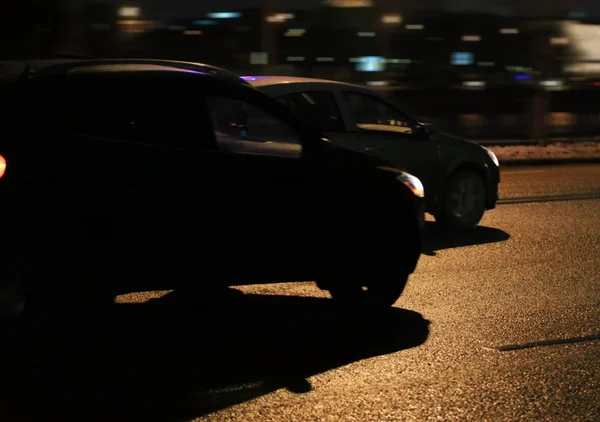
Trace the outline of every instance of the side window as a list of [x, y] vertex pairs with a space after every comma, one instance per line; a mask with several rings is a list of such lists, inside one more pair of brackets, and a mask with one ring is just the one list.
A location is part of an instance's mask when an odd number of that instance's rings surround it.
[[256, 106], [235, 98], [215, 96], [208, 98], [206, 103], [212, 122], [213, 130], [219, 151], [240, 154], [250, 154], [292, 158], [299, 158], [302, 153], [301, 137], [290, 125], [262, 109]]
[[344, 98], [348, 105], [353, 118], [359, 129], [368, 130], [382, 130], [408, 134], [412, 133], [412, 123], [409, 117], [382, 101], [374, 97], [367, 95], [351, 92], [344, 92]]
[[56, 86], [46, 84], [39, 87], [34, 98], [36, 104], [40, 111], [57, 126], [72, 134], [104, 138], [111, 140], [140, 142], [145, 144], [178, 147], [199, 147], [196, 138], [206, 139], [206, 136], [200, 136], [202, 127], [210, 126], [197, 113], [193, 113], [194, 108], [188, 105], [183, 105], [170, 95], [167, 89], [154, 89], [152, 97], [148, 100], [147, 89], [142, 83], [130, 86], [119, 80], [110, 79], [97, 81], [81, 78], [81, 80], [70, 81]]
[[312, 125], [322, 132], [337, 132], [344, 131], [344, 127], [340, 113], [334, 97], [331, 92], [321, 91], [310, 91], [312, 92], [297, 93], [289, 94], [278, 98], [280, 102], [287, 106], [297, 117], [306, 123]]

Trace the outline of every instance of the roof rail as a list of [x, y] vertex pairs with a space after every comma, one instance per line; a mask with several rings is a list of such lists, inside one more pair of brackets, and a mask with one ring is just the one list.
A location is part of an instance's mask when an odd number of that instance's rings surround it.
[[72, 70], [87, 67], [106, 65], [126, 65], [130, 64], [153, 65], [170, 67], [178, 69], [207, 73], [211, 74], [218, 77], [239, 82], [248, 85], [249, 83], [236, 74], [225, 69], [210, 65], [201, 63], [159, 59], [87, 59], [53, 65], [39, 71], [40, 74], [60, 74], [68, 72]]

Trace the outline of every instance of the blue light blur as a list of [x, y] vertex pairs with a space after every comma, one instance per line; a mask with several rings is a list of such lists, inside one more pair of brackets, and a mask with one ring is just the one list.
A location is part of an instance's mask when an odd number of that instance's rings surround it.
[[512, 77], [516, 80], [519, 81], [528, 81], [533, 79], [532, 75], [522, 74], [516, 74]]
[[211, 26], [216, 25], [216, 21], [212, 20], [196, 20], [192, 22], [194, 25], [203, 26]]
[[473, 53], [469, 52], [453, 52], [451, 55], [451, 64], [454, 65], [472, 65], [474, 61], [474, 58]]
[[239, 18], [243, 15], [242, 14], [238, 12], [216, 12], [212, 13], [208, 13], [207, 15], [209, 18], [216, 19], [232, 19]]
[[362, 72], [376, 72], [385, 70], [385, 58], [380, 56], [364, 56], [366, 57], [361, 57], [357, 60], [356, 65], [356, 70]]

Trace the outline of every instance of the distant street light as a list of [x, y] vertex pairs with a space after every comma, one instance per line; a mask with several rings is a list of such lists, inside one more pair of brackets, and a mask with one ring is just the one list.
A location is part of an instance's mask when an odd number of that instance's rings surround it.
[[140, 7], [127, 6], [123, 6], [118, 9], [118, 15], [122, 17], [126, 17], [130, 18], [139, 17], [141, 13], [141, 11]]
[[387, 24], [400, 24], [402, 21], [402, 16], [395, 14], [385, 14], [387, 15], [383, 15], [381, 19], [382, 23]]

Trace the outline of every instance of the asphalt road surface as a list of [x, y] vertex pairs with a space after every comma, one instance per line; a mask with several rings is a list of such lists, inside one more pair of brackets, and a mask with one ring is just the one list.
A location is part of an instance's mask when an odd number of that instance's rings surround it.
[[174, 293], [124, 295], [114, 307], [111, 324], [102, 331], [82, 328], [75, 346], [57, 346], [40, 321], [36, 332], [27, 332], [27, 352], [15, 342], [5, 346], [3, 356], [4, 390], [0, 396], [0, 420], [161, 421], [205, 420], [210, 421], [501, 421], [505, 420], [600, 421], [600, 198], [600, 166], [511, 168], [502, 173], [502, 198], [509, 201], [486, 215], [480, 228], [461, 234], [441, 230], [431, 223], [427, 226], [425, 253], [403, 296], [388, 315], [372, 318], [340, 311], [311, 283], [243, 287], [203, 304], [183, 305]]

